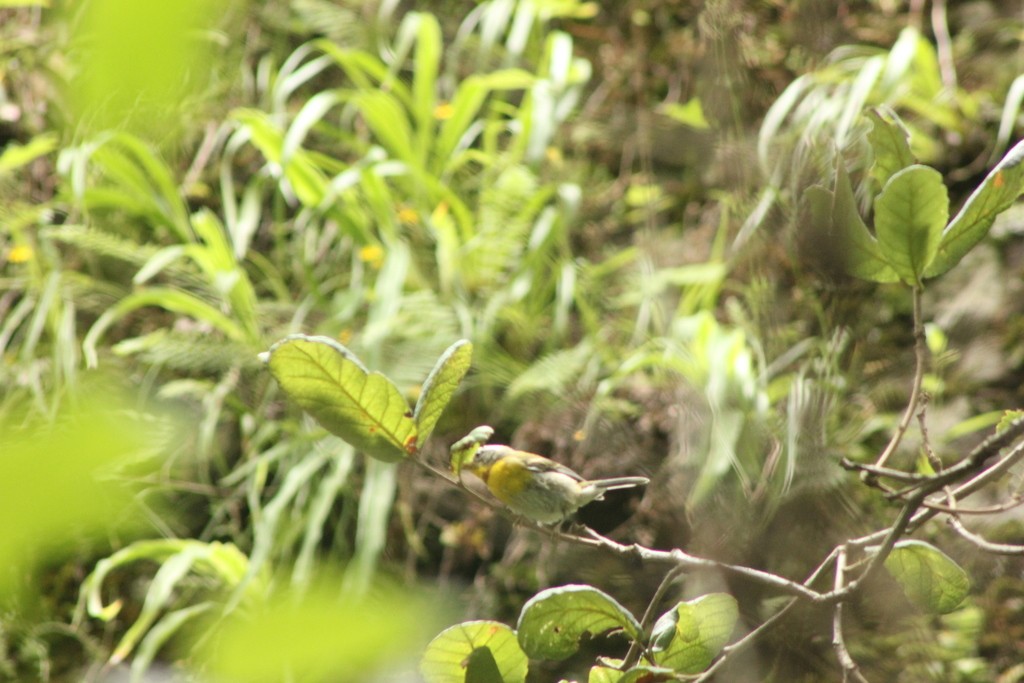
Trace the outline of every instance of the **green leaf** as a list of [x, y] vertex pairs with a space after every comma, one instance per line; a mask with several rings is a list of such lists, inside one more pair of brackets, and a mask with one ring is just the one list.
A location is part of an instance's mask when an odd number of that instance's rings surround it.
[[845, 269], [852, 276], [876, 282], [895, 282], [899, 279], [895, 272], [882, 255], [877, 242], [861, 219], [853, 204], [853, 195], [846, 178], [846, 193], [839, 192], [844, 201], [837, 201], [836, 193], [821, 186], [811, 186], [804, 192], [803, 201], [810, 218], [822, 233], [833, 236], [841, 246], [839, 250], [843, 256]]
[[429, 604], [411, 594], [379, 590], [356, 597], [338, 589], [338, 577], [324, 577], [301, 589], [279, 590], [258, 604], [236, 611], [216, 622], [196, 653], [205, 660], [210, 680], [255, 683], [277, 683], [284, 681], [379, 681], [389, 679], [397, 661], [403, 661], [421, 640], [440, 611], [438, 605]]
[[417, 158], [412, 145], [414, 138], [412, 125], [405, 111], [396, 97], [389, 93], [377, 90], [362, 92], [353, 98], [353, 102], [360, 110], [366, 123], [382, 146], [394, 157], [409, 164], [418, 169], [421, 161]]
[[884, 562], [886, 568], [901, 586], [908, 597], [913, 603], [928, 611], [943, 614], [953, 611], [965, 598], [971, 585], [966, 572], [949, 557], [930, 544], [915, 540], [900, 541]]
[[453, 444], [450, 448], [450, 467], [457, 477], [466, 463], [470, 462], [482, 445], [486, 444], [493, 435], [494, 429], [487, 425], [482, 425], [473, 429], [470, 433]]
[[939, 172], [926, 166], [912, 165], [893, 175], [875, 200], [875, 228], [881, 252], [902, 280], [911, 285], [918, 284], [937, 253], [943, 229], [948, 217], [948, 195]]
[[878, 241], [872, 236], [859, 213], [856, 200], [847, 170], [840, 158], [837, 162], [835, 187], [832, 197], [831, 215], [834, 222], [834, 228], [844, 248], [847, 271], [853, 276], [877, 282], [895, 282], [900, 279], [879, 246]]
[[505, 683], [493, 654], [489, 648], [476, 648], [466, 659], [465, 683]]
[[57, 148], [58, 142], [57, 135], [50, 133], [44, 133], [36, 136], [23, 145], [11, 142], [0, 154], [0, 178], [44, 155], [48, 154]]
[[417, 429], [407, 402], [397, 387], [381, 373], [368, 371], [348, 349], [330, 338], [319, 336], [293, 335], [274, 344], [264, 356], [272, 373], [289, 397], [310, 414], [327, 429], [369, 456], [388, 462], [396, 462], [415, 451]]
[[541, 591], [524, 605], [517, 626], [519, 642], [525, 652], [532, 658], [558, 660], [564, 659], [576, 652], [581, 637], [586, 633], [597, 635], [616, 628], [622, 628], [628, 637], [636, 639], [642, 630], [633, 615], [610, 596], [590, 586], [584, 585], [568, 585]]
[[731, 595], [723, 593], [712, 593], [688, 602], [682, 602], [658, 619], [652, 631], [652, 648], [656, 664], [687, 674], [698, 673], [705, 670], [728, 641], [738, 619], [738, 607], [736, 601]]
[[996, 433], [1004, 431], [1014, 422], [1024, 416], [1024, 411], [1020, 410], [1006, 410], [996, 426]]
[[89, 366], [94, 368], [98, 363], [98, 345], [107, 329], [119, 320], [137, 309], [148, 306], [156, 306], [175, 313], [186, 315], [205, 322], [216, 328], [231, 340], [244, 344], [248, 340], [246, 330], [233, 319], [193, 294], [179, 290], [162, 287], [151, 287], [131, 293], [101, 315], [90, 329], [83, 340], [83, 354]]
[[876, 189], [883, 188], [891, 177], [904, 168], [914, 164], [915, 160], [909, 145], [909, 135], [896, 114], [889, 108], [875, 109], [868, 112], [867, 116], [873, 122], [873, 127], [868, 137], [874, 153], [874, 163], [871, 169], [871, 175], [876, 183]]
[[471, 365], [473, 346], [468, 340], [460, 340], [448, 348], [438, 360], [425, 381], [415, 407], [413, 415], [417, 430], [416, 448], [420, 448], [433, 431], [440, 417]]
[[421, 144], [428, 145], [433, 136], [434, 122], [433, 117], [437, 94], [437, 83], [443, 49], [442, 33], [439, 23], [433, 14], [415, 12], [407, 15], [403, 22], [402, 29], [407, 26], [416, 33], [416, 48], [414, 58], [412, 93]]
[[329, 182], [325, 175], [315, 164], [306, 150], [299, 148], [292, 150], [287, 158], [284, 157], [285, 135], [276, 123], [264, 112], [250, 109], [238, 109], [232, 112], [232, 117], [248, 130], [253, 144], [264, 156], [268, 161], [281, 166], [284, 174], [300, 202], [306, 207], [318, 207], [327, 195]]
[[445, 166], [459, 159], [457, 152], [468, 144], [466, 134], [472, 124], [477, 120], [480, 111], [491, 92], [509, 90], [525, 90], [535, 82], [536, 78], [528, 72], [520, 69], [506, 69], [485, 74], [473, 74], [461, 81], [450, 102], [451, 116], [441, 123], [439, 132], [432, 143], [432, 159], [436, 160], [431, 172], [441, 175]]
[[1020, 141], [1009, 151], [967, 200], [961, 209], [943, 232], [936, 256], [924, 273], [924, 277], [933, 277], [942, 274], [954, 266], [988, 233], [997, 215], [1011, 206], [1024, 190], [1024, 141]]
[[29, 417], [29, 408], [18, 406], [13, 381], [4, 386], [11, 388], [0, 409], [0, 519], [4, 520], [4, 531], [0, 536], [0, 595], [13, 596], [26, 578], [33, 575], [37, 561], [53, 561], [90, 538], [103, 539], [114, 535], [138, 533], [133, 491], [119, 474], [128, 465], [134, 477], [157, 472], [157, 457], [150, 466], [140, 455], [144, 453], [162, 454], [161, 443], [167, 436], [146, 416], [121, 409], [122, 403], [117, 393], [88, 382], [83, 372], [83, 391], [63, 398], [60, 412], [46, 424]]
[[710, 126], [704, 114], [700, 98], [695, 97], [691, 99], [684, 104], [674, 103], [668, 103], [660, 105], [656, 111], [679, 123], [697, 129], [708, 129]]
[[[150, 583], [142, 609], [111, 654], [111, 662], [119, 662], [125, 660], [168, 608], [175, 604], [176, 594], [181, 585], [191, 575], [199, 575], [217, 582], [223, 588], [236, 588], [244, 575], [238, 570], [245, 568], [248, 558], [232, 544], [208, 543], [192, 540], [163, 539], [166, 543], [158, 541], [139, 542], [99, 562], [94, 573], [82, 588], [83, 596], [89, 594], [90, 616], [109, 616], [109, 610], [94, 611], [102, 583], [111, 570], [133, 560], [146, 559], [161, 561], [161, 565]], [[264, 585], [262, 581], [252, 583], [253, 588]], [[246, 592], [246, 598], [255, 595], [251, 589]], [[165, 556], [169, 550], [174, 553]]]
[[[528, 660], [517, 642], [515, 633], [506, 625], [492, 621], [471, 621], [453, 626], [443, 631], [428, 644], [420, 663], [420, 672], [427, 683], [467, 683], [472, 680], [481, 683], [520, 683], [526, 680]], [[483, 650], [491, 656], [476, 654]], [[501, 678], [492, 678], [496, 672]], [[492, 662], [497, 671], [491, 668]]]
[[627, 672], [614, 667], [622, 665], [622, 660], [613, 660], [602, 657], [600, 661], [604, 664], [591, 667], [586, 683], [648, 683], [652, 681], [674, 681], [675, 672], [668, 668], [643, 665], [632, 667]]
[[829, 238], [839, 241], [841, 247], [839, 251], [845, 258], [845, 270], [856, 278], [879, 283], [894, 283], [900, 279], [881, 251], [878, 241], [872, 237], [860, 215], [846, 168], [840, 160], [836, 168], [836, 187], [831, 191], [819, 185], [812, 185], [805, 190], [803, 201], [810, 218], [818, 227], [818, 231]]

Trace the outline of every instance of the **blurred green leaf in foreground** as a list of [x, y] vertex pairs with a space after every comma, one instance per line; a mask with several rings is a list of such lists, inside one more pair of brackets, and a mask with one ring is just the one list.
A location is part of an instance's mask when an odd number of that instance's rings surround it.
[[87, 2], [70, 4], [73, 49], [67, 89], [75, 123], [86, 131], [125, 130], [140, 133], [145, 137], [162, 136], [180, 127], [182, 109], [206, 86], [211, 73], [212, 46], [218, 37], [214, 32], [217, 23], [232, 3], [225, 0], [180, 0], [168, 3], [137, 2], [133, 0], [91, 0]]
[[216, 634], [202, 645], [203, 658], [218, 681], [273, 682], [282, 680], [352, 682], [391, 680], [388, 676], [414, 670], [416, 658], [432, 632], [444, 618], [444, 610], [409, 592], [397, 589], [379, 589], [357, 596], [347, 594], [339, 588], [343, 581], [322, 577], [306, 590], [291, 589], [280, 592], [262, 604], [234, 612], [215, 629]]
[[125, 514], [131, 502], [131, 490], [113, 477], [117, 467], [144, 454], [155, 433], [149, 420], [141, 414], [119, 409], [118, 401], [100, 391], [92, 391], [86, 407], [67, 408], [48, 423], [38, 418], [21, 419], [12, 411], [0, 415], [0, 519], [4, 520], [0, 543], [0, 593], [17, 585], [19, 576], [28, 576], [34, 564], [66, 550], [73, 542], [116, 530], [123, 531], [131, 524], [131, 515]]

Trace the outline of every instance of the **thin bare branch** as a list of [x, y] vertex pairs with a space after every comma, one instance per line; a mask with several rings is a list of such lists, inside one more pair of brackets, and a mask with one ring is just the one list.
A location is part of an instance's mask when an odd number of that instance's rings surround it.
[[[837, 601], [833, 609], [833, 635], [832, 644], [843, 672], [843, 682], [851, 678], [859, 683], [867, 683], [858, 666], [850, 654], [844, 639], [842, 622], [845, 602]], [[844, 545], [840, 545], [836, 556], [833, 589], [838, 593], [844, 588], [847, 563], [847, 556], [848, 548]]]
[[[655, 614], [665, 595], [672, 584], [679, 575], [685, 572], [685, 568], [677, 565], [666, 573], [656, 591], [649, 602], [640, 623], [642, 633], [647, 633], [653, 623]], [[638, 661], [643, 645], [639, 640], [633, 640], [625, 657], [623, 669], [627, 669]]]
[[921, 394], [921, 389], [928, 356], [922, 313], [922, 289], [919, 285], [912, 289], [913, 317], [913, 328], [915, 359], [915, 370], [910, 397], [906, 408], [890, 441], [875, 463], [876, 467], [883, 467], [900, 444], [917, 410]]
[[1014, 494], [1009, 501], [1001, 504], [981, 507], [953, 507], [932, 501], [926, 500], [923, 505], [928, 508], [943, 513], [961, 515], [992, 515], [1004, 512], [1020, 506], [1024, 503], [1024, 498], [1019, 494]]
[[907, 472], [899, 470], [862, 463], [858, 463], [842, 457], [840, 464], [844, 469], [863, 472], [872, 475], [873, 477], [891, 479], [898, 481], [914, 483], [925, 481], [929, 478], [929, 475]]
[[1024, 545], [995, 543], [987, 540], [983, 537], [968, 530], [958, 518], [954, 516], [950, 516], [948, 520], [951, 527], [961, 536], [968, 541], [986, 552], [1002, 555], [1024, 555]]

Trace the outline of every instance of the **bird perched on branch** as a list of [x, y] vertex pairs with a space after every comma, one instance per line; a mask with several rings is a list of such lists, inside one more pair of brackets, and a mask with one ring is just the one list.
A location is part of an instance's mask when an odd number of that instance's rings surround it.
[[595, 500], [601, 500], [606, 491], [647, 485], [650, 479], [640, 476], [635, 476], [588, 480], [569, 468], [542, 456], [502, 445], [485, 445], [478, 448], [469, 460], [462, 465], [485, 483], [492, 494], [513, 511], [532, 520], [546, 524], [553, 524], [563, 521], [581, 507]]

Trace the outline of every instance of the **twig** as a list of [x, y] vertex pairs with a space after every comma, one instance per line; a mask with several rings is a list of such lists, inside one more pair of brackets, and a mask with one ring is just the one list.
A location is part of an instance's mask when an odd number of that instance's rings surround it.
[[[972, 471], [983, 468], [987, 460], [997, 455], [999, 451], [1024, 434], [1024, 418], [1018, 418], [1005, 429], [988, 437], [961, 461], [937, 474], [918, 479], [916, 483], [904, 489], [888, 493], [892, 497], [904, 497], [912, 491], [924, 488], [933, 493], [963, 478]], [[1002, 475], [1010, 465], [1003, 461], [985, 470], [978, 476], [982, 478], [979, 482], [969, 481], [970, 488], [965, 491], [960, 487], [953, 492], [960, 498], [979, 489], [992, 479]], [[1020, 457], [1016, 455], [1014, 462]]]
[[911, 0], [909, 9], [908, 10], [908, 15], [910, 25], [919, 30], [922, 28], [923, 18], [922, 20], [925, 0]]
[[956, 499], [950, 492], [947, 497], [949, 502], [949, 507], [953, 510], [948, 519], [949, 525], [964, 538], [981, 549], [995, 554], [1006, 555], [1024, 555], [1024, 545], [1014, 544], [1000, 544], [991, 542], [983, 537], [968, 530], [959, 518]]
[[[723, 648], [718, 659], [709, 666], [693, 683], [699, 683], [711, 680], [714, 675], [728, 660], [732, 656], [744, 650], [756, 641], [758, 637], [777, 623], [794, 607], [798, 604], [800, 598], [792, 597], [781, 608], [758, 626], [739, 640]], [[817, 581], [836, 556], [839, 548], [835, 548], [815, 569], [804, 582], [804, 586], [809, 586]]]
[[[851, 677], [860, 683], [867, 683], [858, 666], [850, 654], [844, 639], [842, 621], [845, 601], [837, 601], [833, 609], [833, 635], [832, 644], [843, 672], [843, 682], [847, 681]], [[834, 591], [839, 592], [844, 588], [848, 549], [846, 545], [840, 545], [836, 554], [834, 580]]]
[[[646, 634], [652, 625], [656, 611], [663, 599], [670, 586], [680, 574], [684, 573], [685, 569], [681, 566], [676, 566], [666, 573], [647, 606], [640, 622], [641, 634]], [[643, 646], [640, 638], [632, 642], [623, 662], [622, 670], [627, 670], [639, 660], [640, 653]]]
[[904, 413], [890, 441], [875, 463], [876, 467], [883, 467], [901, 442], [917, 409], [927, 358], [927, 349], [924, 330], [922, 312], [922, 290], [921, 286], [915, 286], [912, 290], [913, 322], [913, 331], [915, 355], [915, 370], [910, 397]]
[[1002, 513], [1024, 504], [1024, 498], [1019, 494], [1014, 494], [1009, 501], [1001, 504], [981, 507], [953, 507], [936, 502], [927, 500], [923, 504], [923, 506], [941, 513], [960, 515], [990, 515]]
[[[953, 494], [961, 499], [970, 495], [1005, 473], [1024, 458], [1024, 441], [1016, 446], [999, 461], [973, 478], [952, 489]], [[889, 533], [889, 528], [879, 530], [858, 538], [847, 541], [850, 546], [863, 547], [879, 543]], [[1006, 444], [995, 443], [998, 437], [1002, 437], [1008, 432], [1024, 429], [1024, 418], [1011, 424], [1007, 430], [987, 439], [971, 453], [987, 452], [986, 444], [994, 443], [996, 452]], [[944, 511], [926, 508], [917, 511], [910, 520], [909, 528], [911, 532]]]
[[983, 537], [968, 530], [957, 517], [951, 515], [948, 520], [951, 527], [966, 540], [987, 552], [1000, 555], [1024, 555], [1024, 545], [995, 543], [987, 540]]
[[937, 456], [931, 446], [927, 425], [925, 417], [928, 400], [928, 395], [924, 394], [921, 402], [921, 406], [917, 414], [922, 443], [922, 447], [929, 462], [933, 470], [937, 472], [943, 469], [943, 465], [941, 461]]
[[864, 472], [878, 478], [892, 479], [904, 482], [919, 482], [926, 481], [929, 477], [929, 475], [914, 473], [852, 461], [844, 457], [840, 462], [841, 467], [848, 470]]
[[[1004, 430], [987, 438], [964, 459], [955, 465], [932, 477], [909, 496], [896, 520], [890, 528], [848, 543], [862, 547], [873, 541], [881, 534], [882, 542], [871, 558], [867, 568], [858, 578], [843, 589], [821, 596], [826, 601], [842, 599], [857, 589], [878, 570], [896, 543], [911, 527], [915, 527], [939, 513], [929, 509], [920, 509], [926, 498], [984, 465], [986, 461], [1024, 432], [1024, 418], [1018, 418]], [[985, 477], [986, 483], [992, 471], [1001, 466], [1010, 467], [1005, 463], [1012, 458], [1014, 462], [1024, 456], [1024, 443], [1019, 445], [999, 463], [975, 478]], [[960, 489], [966, 489], [972, 481], [952, 491], [953, 495], [964, 495]]]
[[764, 632], [773, 626], [785, 616], [798, 602], [798, 598], [792, 598], [774, 614], [739, 640], [723, 648], [718, 659], [714, 662], [698, 677], [694, 679], [694, 683], [704, 683], [711, 680], [717, 671], [728, 661], [730, 657], [746, 649]]
[[568, 537], [577, 542], [596, 547], [602, 547], [622, 555], [633, 556], [641, 560], [673, 564], [685, 569], [709, 569], [727, 572], [750, 580], [783, 593], [800, 597], [816, 602], [821, 600], [822, 594], [800, 583], [769, 572], [739, 565], [733, 565], [710, 559], [690, 555], [678, 548], [668, 551], [656, 550], [637, 545], [624, 545], [606, 537], [599, 536], [595, 534], [596, 538], [587, 538], [576, 536]]

